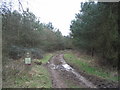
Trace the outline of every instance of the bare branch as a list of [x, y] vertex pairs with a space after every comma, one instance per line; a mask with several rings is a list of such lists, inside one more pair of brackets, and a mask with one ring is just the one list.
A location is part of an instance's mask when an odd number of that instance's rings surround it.
[[21, 7], [23, 12], [24, 12], [24, 10], [21, 2], [19, 1], [21, 0], [18, 0], [19, 3]]

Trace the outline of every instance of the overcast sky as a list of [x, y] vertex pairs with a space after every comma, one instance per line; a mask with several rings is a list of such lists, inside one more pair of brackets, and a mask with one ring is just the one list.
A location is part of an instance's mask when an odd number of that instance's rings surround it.
[[[69, 30], [70, 25], [71, 23], [71, 19], [72, 21], [75, 17], [75, 14], [79, 12], [80, 8], [80, 3], [88, 0], [20, 0], [22, 4], [24, 9], [28, 7], [30, 11], [34, 13], [37, 17], [40, 17], [40, 21], [44, 23], [52, 22], [54, 27], [56, 28], [60, 28], [59, 29], [62, 33], [64, 35], [68, 35], [70, 31]], [[14, 0], [14, 4], [15, 2], [18, 3], [18, 0]], [[17, 9], [19, 7], [15, 5], [14, 7], [16, 6]]]
[[[79, 12], [80, 8], [80, 3], [82, 2], [89, 1], [87, 0], [20, 0], [23, 6], [24, 10], [26, 10], [26, 8], [29, 8], [30, 11], [34, 13], [37, 17], [39, 17], [41, 22], [45, 23], [52, 22], [54, 27], [56, 28], [60, 28], [59, 29], [62, 33], [64, 35], [68, 35], [70, 31], [69, 28], [71, 23], [71, 19], [72, 21], [75, 17], [75, 14]], [[14, 6], [17, 10], [18, 8], [18, 0], [7, 0], [10, 1], [14, 2]], [[4, 1], [8, 1], [6, 0], [1, 0]], [[94, 1], [92, 0], [90, 0], [92, 1]], [[94, 0], [95, 1], [97, 0]]]

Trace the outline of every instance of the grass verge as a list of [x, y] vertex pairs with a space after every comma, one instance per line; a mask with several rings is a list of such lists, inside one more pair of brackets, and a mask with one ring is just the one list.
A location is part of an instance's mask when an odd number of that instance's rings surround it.
[[83, 59], [85, 58], [79, 58], [72, 53], [68, 53], [64, 54], [64, 57], [67, 63], [69, 63], [69, 64], [81, 69], [82, 70], [89, 74], [98, 76], [105, 79], [114, 81], [118, 81], [118, 77], [114, 76], [111, 76], [111, 74], [106, 72], [102, 69], [101, 68], [93, 67], [87, 62], [85, 62], [87, 61]]
[[44, 58], [39, 60], [33, 60], [36, 62], [37, 61], [42, 62], [42, 65], [38, 65], [33, 63], [35, 62], [32, 63], [32, 67], [30, 71], [25, 72], [25, 70], [23, 73], [12, 78], [14, 82], [15, 83], [7, 88], [51, 88], [52, 86], [52, 82], [50, 78], [49, 73], [45, 67], [43, 65], [44, 64], [48, 62], [48, 61], [52, 56], [52, 54], [46, 54]]
[[13, 87], [16, 88], [51, 88], [52, 86], [52, 85], [49, 74], [45, 67], [44, 67], [41, 65], [35, 65], [32, 69], [28, 74], [21, 75], [19, 78], [18, 75], [15, 79], [15, 83]]
[[45, 55], [44, 58], [33, 61], [36, 62], [41, 62], [42, 64], [46, 64], [53, 55], [54, 54], [49, 53]]

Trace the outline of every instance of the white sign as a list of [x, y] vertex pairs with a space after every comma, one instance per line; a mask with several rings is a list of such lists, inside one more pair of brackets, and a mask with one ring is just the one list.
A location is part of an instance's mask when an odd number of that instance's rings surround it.
[[25, 64], [31, 64], [31, 58], [25, 58]]

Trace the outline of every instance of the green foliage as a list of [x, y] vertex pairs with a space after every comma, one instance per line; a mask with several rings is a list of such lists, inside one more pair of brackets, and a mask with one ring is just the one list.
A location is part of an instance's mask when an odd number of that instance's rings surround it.
[[19, 47], [24, 48], [36, 48], [40, 49], [44, 51], [48, 51], [61, 50], [65, 48], [65, 46], [66, 42], [64, 41], [65, 37], [63, 36], [59, 30], [60, 29], [55, 30], [51, 22], [47, 23], [49, 24], [44, 24], [39, 21], [33, 13], [28, 10], [21, 13], [21, 12], [14, 10], [16, 11], [12, 11], [5, 6], [8, 6], [4, 3], [3, 2], [1, 11], [3, 19], [2, 17], [3, 24], [2, 22], [3, 38], [3, 54], [8, 56], [10, 51], [9, 51], [11, 47], [15, 46], [19, 48]]
[[[32, 69], [37, 73], [34, 73], [33, 77], [31, 79], [29, 78], [30, 80], [32, 81], [28, 82], [28, 87], [31, 88], [36, 88], [34, 87], [41, 88], [51, 88], [52, 86], [51, 80], [48, 72], [45, 67], [41, 66], [37, 66], [39, 65], [36, 66]], [[32, 79], [33, 78], [35, 79]]]
[[82, 49], [88, 52], [89, 54], [90, 52], [93, 57], [94, 55], [94, 53], [99, 53], [101, 56], [102, 57], [107, 60], [107, 62], [111, 65], [115, 65], [116, 67], [118, 60], [118, 25], [117, 23], [118, 19], [118, 14], [117, 12], [118, 8], [118, 3], [97, 3], [97, 4], [93, 2], [86, 2], [81, 4], [81, 9], [79, 13], [77, 14], [76, 15], [75, 20], [72, 21], [71, 24], [70, 28], [71, 32], [71, 37], [73, 37], [73, 42], [76, 47], [80, 49]]
[[27, 73], [28, 74], [24, 73], [23, 74], [16, 76], [15, 76], [10, 79], [15, 80], [11, 82], [15, 83], [7, 86], [4, 86], [4, 88], [51, 88], [52, 86], [51, 80], [48, 72], [45, 67], [44, 67], [41, 65], [37, 66], [39, 65], [35, 65], [34, 67], [33, 65], [31, 72], [30, 70], [31, 74]]
[[53, 30], [54, 28], [51, 22], [49, 22], [49, 23], [45, 25], [48, 29]]
[[52, 56], [52, 54], [48, 53], [50, 54], [46, 54], [43, 59], [36, 60], [38, 61], [36, 62], [41, 62], [42, 64], [46, 64], [50, 59]]

